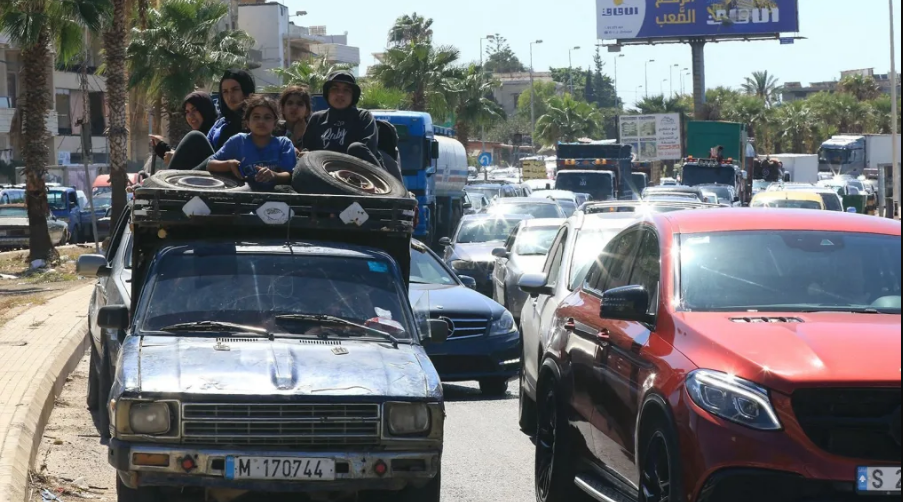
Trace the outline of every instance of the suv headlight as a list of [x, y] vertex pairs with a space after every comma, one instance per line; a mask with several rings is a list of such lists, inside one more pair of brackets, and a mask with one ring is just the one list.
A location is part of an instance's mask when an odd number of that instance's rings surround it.
[[716, 416], [757, 430], [770, 431], [782, 430], [782, 426], [771, 402], [767, 390], [751, 382], [725, 373], [708, 370], [698, 370], [691, 373], [687, 379], [688, 393], [696, 405]]
[[387, 403], [386, 407], [387, 423], [390, 434], [398, 436], [424, 435], [430, 431], [431, 417], [429, 406], [421, 403]]
[[173, 424], [174, 410], [170, 403], [162, 402], [133, 402], [127, 401], [111, 402], [111, 406], [113, 413], [113, 425], [117, 432], [124, 435], [164, 435], [172, 432]]
[[506, 310], [503, 315], [492, 323], [490, 330], [490, 336], [502, 336], [510, 334], [516, 330], [516, 324], [512, 314]]
[[451, 262], [451, 266], [454, 270], [463, 271], [476, 270], [476, 265], [473, 261], [459, 260], [454, 260]]

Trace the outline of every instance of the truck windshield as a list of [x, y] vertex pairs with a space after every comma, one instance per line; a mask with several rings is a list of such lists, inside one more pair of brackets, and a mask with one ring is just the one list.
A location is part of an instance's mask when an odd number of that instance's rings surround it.
[[633, 184], [632, 189], [634, 193], [641, 193], [647, 186], [647, 178], [646, 174], [642, 173], [633, 173], [631, 176], [631, 181]]
[[401, 125], [394, 125], [399, 137], [399, 141], [398, 145], [402, 169], [404, 173], [420, 171], [427, 167], [424, 155], [424, 138], [411, 136], [408, 127]]
[[822, 147], [819, 151], [819, 161], [822, 164], [837, 165], [849, 164], [851, 161], [851, 151], [847, 149]]
[[724, 185], [734, 186], [736, 182], [736, 170], [732, 167], [711, 167], [689, 166], [684, 165], [682, 181], [685, 186], [713, 185], [719, 184]]
[[312, 323], [279, 321], [276, 316], [299, 314], [327, 315], [370, 326], [403, 339], [410, 339], [412, 331], [401, 301], [408, 301], [401, 294], [390, 262], [381, 259], [322, 256], [259, 254], [212, 254], [193, 250], [163, 255], [158, 259], [142, 300], [145, 310], [140, 316], [140, 325], [144, 331], [158, 331], [167, 326], [206, 321], [225, 322], [262, 327], [272, 332], [305, 334], [310, 330], [323, 328]]
[[57, 191], [50, 191], [47, 195], [49, 208], [53, 211], [65, 211], [67, 208], [67, 200], [66, 193]]
[[900, 314], [901, 298], [901, 240], [899, 236], [816, 231], [754, 231], [750, 232], [730, 232], [699, 235], [685, 235], [680, 238], [680, 267], [681, 307], [687, 311], [764, 312], [872, 311]]
[[609, 172], [568, 172], [564, 171], [559, 173], [556, 182], [556, 189], [570, 191], [577, 193], [587, 193], [593, 196], [593, 200], [602, 201], [614, 199], [614, 182], [613, 175]]

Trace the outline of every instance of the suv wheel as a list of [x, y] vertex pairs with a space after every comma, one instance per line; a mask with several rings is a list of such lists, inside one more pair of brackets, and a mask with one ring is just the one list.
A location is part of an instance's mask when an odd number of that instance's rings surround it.
[[129, 488], [124, 484], [117, 473], [116, 488], [118, 502], [163, 502], [164, 500], [158, 489], [150, 487], [139, 488], [135, 489]]
[[[531, 437], [537, 434], [537, 403], [529, 397], [525, 392], [526, 382], [526, 368], [522, 363], [519, 386], [519, 426], [522, 432]], [[522, 361], [526, 361], [525, 352], [522, 356]]]
[[543, 397], [540, 401], [536, 442], [535, 469], [535, 489], [537, 502], [588, 502], [592, 499], [575, 485], [574, 461], [566, 413], [558, 397], [554, 382], [546, 382]]
[[94, 412], [99, 410], [100, 405], [99, 379], [98, 375], [100, 363], [100, 358], [92, 338], [89, 333], [90, 353], [90, 357], [88, 383], [87, 404], [88, 410]]
[[640, 448], [641, 455], [640, 460], [641, 470], [639, 502], [685, 502], [679, 463], [679, 456], [676, 437], [673, 427], [662, 419], [650, 426], [648, 431], [644, 434]]
[[509, 387], [508, 378], [494, 378], [481, 380], [479, 382], [481, 391], [484, 396], [495, 397], [502, 397], [506, 396]]
[[102, 400], [99, 404], [97, 415], [97, 426], [101, 437], [107, 439], [112, 437], [112, 432], [109, 407], [111, 388], [112, 390], [112, 380], [109, 354], [104, 347], [103, 354], [103, 358], [100, 362], [99, 368], [98, 387], [98, 395]]

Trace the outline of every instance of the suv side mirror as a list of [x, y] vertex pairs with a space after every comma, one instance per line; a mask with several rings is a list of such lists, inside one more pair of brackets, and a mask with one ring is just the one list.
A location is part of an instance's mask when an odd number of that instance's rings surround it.
[[86, 277], [109, 277], [111, 270], [105, 256], [96, 254], [87, 254], [79, 257], [76, 266], [76, 274]]
[[429, 337], [424, 340], [432, 344], [441, 344], [446, 342], [450, 333], [449, 325], [444, 320], [432, 319], [429, 322], [430, 332]]
[[123, 331], [127, 329], [129, 324], [129, 311], [127, 306], [123, 305], [113, 305], [100, 308], [97, 315], [97, 325], [104, 329]]
[[547, 284], [548, 279], [545, 274], [525, 274], [519, 281], [518, 286], [523, 292], [528, 294], [532, 297], [535, 298], [541, 295], [550, 296], [554, 294], [554, 290], [553, 287]]
[[492, 251], [492, 256], [496, 258], [503, 259], [505, 259], [509, 257], [509, 252], [504, 248], [497, 248]]
[[472, 277], [463, 275], [458, 277], [459, 279], [468, 289], [475, 290], [477, 289], [477, 281]]
[[447, 237], [444, 237], [439, 240], [439, 245], [447, 247], [452, 245], [452, 243], [451, 239]]
[[615, 320], [639, 322], [650, 324], [654, 323], [654, 317], [648, 314], [651, 301], [650, 296], [643, 286], [627, 286], [610, 290], [603, 294], [600, 317], [607, 320]]

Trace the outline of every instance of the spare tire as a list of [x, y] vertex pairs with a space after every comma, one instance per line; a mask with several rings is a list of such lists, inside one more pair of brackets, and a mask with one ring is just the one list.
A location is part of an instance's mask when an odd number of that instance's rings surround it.
[[152, 188], [219, 192], [224, 191], [250, 191], [250, 187], [246, 184], [228, 176], [221, 176], [202, 171], [164, 170], [146, 179], [143, 183], [143, 187]]
[[326, 151], [308, 152], [298, 160], [292, 179], [292, 186], [297, 193], [304, 194], [366, 196], [376, 196], [396, 198], [408, 198], [408, 192], [403, 183], [381, 167], [373, 165], [357, 158], [344, 154]]

